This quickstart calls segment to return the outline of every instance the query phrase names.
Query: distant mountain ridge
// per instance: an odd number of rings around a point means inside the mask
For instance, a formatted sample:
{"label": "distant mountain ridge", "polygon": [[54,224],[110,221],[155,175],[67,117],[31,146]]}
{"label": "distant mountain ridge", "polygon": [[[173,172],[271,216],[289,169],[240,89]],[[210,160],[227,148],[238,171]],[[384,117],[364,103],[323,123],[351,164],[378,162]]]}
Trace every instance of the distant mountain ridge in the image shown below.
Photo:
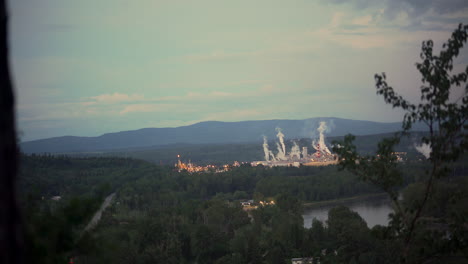
{"label": "distant mountain ridge", "polygon": [[[59,153],[105,151],[120,149],[140,147],[156,146],[180,143],[199,144],[226,143],[260,142],[264,134],[271,140],[276,138],[276,127],[281,128],[287,139],[302,138],[309,138],[318,135],[316,130],[322,120],[327,122],[328,128],[327,136],[342,136],[349,133],[356,135],[367,135],[393,132],[401,130],[401,122],[389,123],[333,118],[312,118],[300,120],[269,120],[228,122],[212,121],[202,122],[191,125],[172,128],[145,128],[136,130],[108,133],[94,137],[63,136],[24,142],[20,144],[21,150],[26,153]],[[415,125],[413,130],[426,130],[420,125]]]}

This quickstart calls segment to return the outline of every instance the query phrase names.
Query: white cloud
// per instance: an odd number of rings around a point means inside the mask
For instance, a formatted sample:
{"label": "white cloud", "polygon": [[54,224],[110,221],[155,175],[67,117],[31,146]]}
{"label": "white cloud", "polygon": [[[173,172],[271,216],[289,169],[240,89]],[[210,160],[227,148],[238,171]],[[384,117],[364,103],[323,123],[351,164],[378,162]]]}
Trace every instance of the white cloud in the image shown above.
{"label": "white cloud", "polygon": [[161,111],[163,108],[164,110],[163,105],[157,104],[132,104],[124,107],[119,113],[122,115],[124,114],[138,112],[138,113],[147,112],[154,112]]}
{"label": "white cloud", "polygon": [[131,94],[131,95],[115,92],[117,93],[109,94],[104,94],[96,96],[90,98],[98,102],[106,103],[127,102],[136,101],[140,101],[144,100],[144,96],[140,94]]}
{"label": "white cloud", "polygon": [[192,92],[188,92],[186,95],[179,98],[181,100],[208,100],[206,101],[212,100],[227,99],[231,99],[235,97],[237,97],[241,94],[236,94],[228,92],[220,91],[211,91],[213,92],[206,93]]}
{"label": "white cloud", "polygon": [[[355,16],[341,12],[336,12],[331,16],[330,21],[327,25],[317,30],[305,33],[323,41],[325,46],[327,42],[332,42],[342,46],[348,46],[356,49],[389,48],[401,47],[403,45],[419,43],[423,40],[432,39],[436,42],[442,42],[448,37],[447,32],[432,30],[403,30],[411,25],[411,20],[408,13],[403,10],[397,13],[395,17],[392,21],[382,21],[381,16],[382,10],[375,10],[375,15]],[[425,20],[422,20],[420,24],[425,25]],[[437,24],[438,28],[443,25]],[[431,22],[426,22],[435,24]]]}

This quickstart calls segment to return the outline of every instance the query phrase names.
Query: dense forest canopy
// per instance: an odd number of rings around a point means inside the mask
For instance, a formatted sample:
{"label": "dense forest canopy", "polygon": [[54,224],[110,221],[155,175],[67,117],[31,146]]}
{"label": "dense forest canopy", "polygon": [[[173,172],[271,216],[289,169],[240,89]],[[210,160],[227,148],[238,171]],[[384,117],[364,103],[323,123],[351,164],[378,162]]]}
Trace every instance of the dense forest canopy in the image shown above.
{"label": "dense forest canopy", "polygon": [[[75,158],[64,156],[36,155],[22,155],[20,188],[23,195],[22,204],[28,219],[27,232],[29,244],[28,254],[36,259],[38,263],[52,263],[74,257],[76,263],[98,263],[109,262],[132,263],[152,263],[160,261],[171,263],[286,263],[289,258],[309,256],[321,257],[322,261],[335,261],[352,258],[357,261],[378,260],[391,264],[394,259],[387,253],[389,241],[378,240],[385,232],[385,227],[377,226],[370,230],[360,216],[344,208],[331,211],[327,224],[314,220],[311,229],[303,228],[302,203],[380,192],[378,188],[362,182],[351,174],[338,171],[337,166],[292,168],[282,167],[275,168],[242,166],[223,173],[197,173],[177,172],[172,166],[159,166],[147,162],[125,158]],[[82,230],[105,197],[113,192],[117,193],[115,200],[107,210],[97,228],[82,236]],[[262,200],[275,199],[277,206],[262,207],[247,214],[240,206],[240,201],[248,199]],[[441,196],[448,189],[466,185],[466,169],[463,163],[458,163],[455,170],[458,180],[449,183],[440,192]],[[420,170],[426,164],[408,162],[401,165],[407,173],[405,186],[418,180],[414,172]],[[341,237],[343,234],[356,240],[358,250],[341,248],[350,241]],[[450,208],[440,207],[435,200],[431,208],[441,214],[449,213]],[[324,248],[329,251],[340,250],[340,254],[321,255]],[[61,196],[59,201],[51,200],[55,196]],[[348,226],[346,221],[357,222]],[[404,192],[408,196],[414,192]]]}

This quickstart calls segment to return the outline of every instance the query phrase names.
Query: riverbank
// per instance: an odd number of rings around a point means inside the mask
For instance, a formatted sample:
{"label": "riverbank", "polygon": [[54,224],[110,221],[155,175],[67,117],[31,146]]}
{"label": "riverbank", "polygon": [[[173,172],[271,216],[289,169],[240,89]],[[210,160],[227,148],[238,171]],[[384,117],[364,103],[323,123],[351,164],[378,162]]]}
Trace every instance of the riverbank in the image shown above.
{"label": "riverbank", "polygon": [[374,199],[384,199],[388,197],[386,193],[376,193],[372,194],[368,194],[349,197],[330,200],[321,201],[313,202],[303,203],[303,208],[305,209],[309,209],[326,206],[340,205],[344,203],[351,202],[356,202],[369,200]]}
{"label": "riverbank", "polygon": [[388,225],[389,220],[388,215],[393,212],[392,203],[391,201],[385,193],[377,193],[375,194],[369,194],[356,196],[333,200],[316,202],[314,203],[308,203],[304,209],[302,214],[304,221],[304,227],[309,228],[312,226],[313,219],[316,219],[325,223],[327,222],[329,210],[340,205],[348,207],[352,211],[357,212],[367,224],[369,228],[371,228],[376,225],[380,225],[384,226]]}

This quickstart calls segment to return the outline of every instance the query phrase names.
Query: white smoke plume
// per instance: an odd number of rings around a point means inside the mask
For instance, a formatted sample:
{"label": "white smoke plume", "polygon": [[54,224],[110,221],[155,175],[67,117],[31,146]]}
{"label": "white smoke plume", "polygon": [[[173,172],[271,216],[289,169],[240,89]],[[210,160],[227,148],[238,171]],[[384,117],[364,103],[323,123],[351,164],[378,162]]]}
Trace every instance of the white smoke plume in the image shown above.
{"label": "white smoke plume", "polygon": [[284,135],[281,130],[281,128],[277,127],[276,130],[278,132],[277,135],[278,138],[282,147],[282,152],[284,156],[286,152],[286,150],[284,142]]}
{"label": "white smoke plume", "polygon": [[263,136],[263,148],[265,157],[265,161],[269,161],[270,151],[269,152],[267,137],[265,136]]}
{"label": "white smoke plume", "polygon": [[320,149],[318,146],[318,145],[315,139],[312,141],[312,146],[315,150],[319,151]]}
{"label": "white smoke plume", "polygon": [[295,156],[298,158],[296,159],[300,159],[300,155],[301,155],[300,149],[297,143],[298,142],[294,142],[294,144],[291,149],[290,158],[293,158]]}
{"label": "white smoke plume", "polygon": [[326,123],[326,128],[325,132],[326,134],[330,133],[333,129],[335,129],[336,126],[334,122],[334,119],[329,119]]}
{"label": "white smoke plume", "polygon": [[278,153],[276,158],[279,160],[286,160],[286,158],[285,154],[282,149],[282,148],[279,143],[276,143],[277,147]]}
{"label": "white smoke plume", "polygon": [[[322,121],[321,121],[319,126],[317,129],[317,130],[319,133],[319,139],[318,144],[316,142],[315,140],[313,141],[312,146],[317,150],[331,154],[330,150],[328,148],[325,143],[324,134],[328,129],[326,122]],[[317,145],[318,145],[318,149],[317,146]]]}
{"label": "white smoke plume", "polygon": [[327,126],[326,122],[322,121],[319,124],[319,128],[318,126],[317,131],[321,134],[327,130]]}
{"label": "white smoke plume", "polygon": [[428,159],[430,156],[432,150],[430,144],[422,143],[423,144],[419,145],[414,144],[415,149],[422,154]]}
{"label": "white smoke plume", "polygon": [[272,151],[270,150],[269,149],[269,154],[270,156],[272,161],[277,161],[277,160]]}

